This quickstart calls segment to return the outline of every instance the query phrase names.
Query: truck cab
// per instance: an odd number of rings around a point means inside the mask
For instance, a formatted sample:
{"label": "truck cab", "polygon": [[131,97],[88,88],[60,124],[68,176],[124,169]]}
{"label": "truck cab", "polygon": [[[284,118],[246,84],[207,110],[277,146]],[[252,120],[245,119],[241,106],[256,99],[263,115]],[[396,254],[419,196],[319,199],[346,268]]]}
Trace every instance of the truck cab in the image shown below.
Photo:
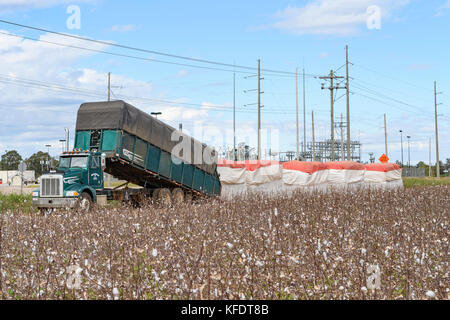
{"label": "truck cab", "polygon": [[94,152],[78,149],[73,150],[75,151],[65,152],[60,156],[59,166],[57,170],[41,176],[40,187],[33,192],[33,206],[41,210],[53,208],[73,208],[78,207],[84,210],[90,210],[92,206],[96,201],[97,192],[104,189],[104,178],[103,171],[105,167],[106,159],[105,154],[98,152]]}

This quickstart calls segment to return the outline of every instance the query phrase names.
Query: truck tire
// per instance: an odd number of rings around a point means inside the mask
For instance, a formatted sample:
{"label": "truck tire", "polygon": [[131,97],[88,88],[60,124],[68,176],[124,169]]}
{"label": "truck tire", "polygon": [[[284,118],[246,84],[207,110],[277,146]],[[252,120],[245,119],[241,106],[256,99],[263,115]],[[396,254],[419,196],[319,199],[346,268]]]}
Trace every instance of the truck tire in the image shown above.
{"label": "truck tire", "polygon": [[192,201],[192,197],[193,199],[192,193],[188,192],[185,193],[185,197],[184,201],[187,203],[193,202]]}
{"label": "truck tire", "polygon": [[89,193],[85,192],[82,192],[80,197],[79,200],[78,207],[80,211],[84,212],[88,212],[92,210],[93,206],[93,200]]}
{"label": "truck tire", "polygon": [[51,208],[39,208],[38,210],[39,214],[43,216],[50,215],[54,210]]}
{"label": "truck tire", "polygon": [[180,188],[176,188],[172,190],[172,203],[175,205],[180,204],[184,202],[184,193],[182,189]]}
{"label": "truck tire", "polygon": [[156,202],[154,203],[158,202],[159,198],[157,197],[159,197],[159,193],[161,189],[162,188],[156,188],[158,189],[154,189],[152,194],[152,198],[153,202]]}
{"label": "truck tire", "polygon": [[161,188],[158,194],[158,202],[163,206],[167,207],[171,205],[172,203],[172,196],[170,190],[166,188]]}

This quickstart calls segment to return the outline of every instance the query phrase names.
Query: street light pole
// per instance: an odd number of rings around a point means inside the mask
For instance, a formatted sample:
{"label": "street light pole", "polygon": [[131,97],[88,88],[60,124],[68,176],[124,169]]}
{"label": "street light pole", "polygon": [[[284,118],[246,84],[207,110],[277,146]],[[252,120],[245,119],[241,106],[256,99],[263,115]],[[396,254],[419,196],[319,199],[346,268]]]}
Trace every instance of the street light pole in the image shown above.
{"label": "street light pole", "polygon": [[399,131],[401,134],[401,164],[403,168],[403,148],[402,133],[404,131],[400,130]]}
{"label": "street light pole", "polygon": [[52,146],[48,144],[44,146],[47,147],[48,150],[47,155],[47,166],[49,172],[50,170],[50,157],[49,150],[51,146],[52,148]]}
{"label": "street light pole", "polygon": [[411,166],[410,161],[410,140],[411,136],[407,136],[408,142],[408,168],[412,167]]}
{"label": "street light pole", "polygon": [[151,115],[154,115],[157,120],[157,116],[162,114],[162,112],[151,112]]}

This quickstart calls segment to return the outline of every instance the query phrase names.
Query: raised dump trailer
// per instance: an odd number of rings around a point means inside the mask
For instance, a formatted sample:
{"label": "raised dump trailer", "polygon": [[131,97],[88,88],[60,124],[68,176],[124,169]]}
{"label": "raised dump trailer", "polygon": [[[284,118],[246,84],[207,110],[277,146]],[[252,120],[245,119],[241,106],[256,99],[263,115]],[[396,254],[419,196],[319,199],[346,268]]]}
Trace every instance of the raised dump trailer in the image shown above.
{"label": "raised dump trailer", "polygon": [[[70,193],[72,201],[62,201],[55,199],[44,198],[36,191],[33,195],[33,202],[37,207],[47,208],[76,205],[75,198],[87,193],[92,198],[88,201],[96,202],[99,195],[105,197],[109,200],[127,200],[130,196],[138,200],[147,195],[165,202],[177,202],[193,196],[219,196],[221,191],[221,185],[217,171],[217,158],[213,149],[171,127],[159,120],[123,101],[85,103],[80,106],[77,118],[74,151],[62,154],[61,161],[67,167],[61,167],[49,176],[54,180],[59,174],[64,183],[55,182],[55,190],[61,190],[59,198],[65,198],[66,181],[70,180],[76,170],[86,170],[85,174],[78,174],[80,178],[71,184],[71,191],[77,185],[75,193]],[[140,189],[122,188],[108,189],[104,187],[103,171],[121,180],[141,186]],[[75,158],[74,162],[83,164],[73,168],[70,161],[66,160]],[[186,146],[177,155],[173,154],[174,150],[180,150],[180,145]],[[79,157],[87,157],[86,161],[80,161]],[[45,174],[41,180],[46,181]],[[42,187],[38,190],[42,193]]]}

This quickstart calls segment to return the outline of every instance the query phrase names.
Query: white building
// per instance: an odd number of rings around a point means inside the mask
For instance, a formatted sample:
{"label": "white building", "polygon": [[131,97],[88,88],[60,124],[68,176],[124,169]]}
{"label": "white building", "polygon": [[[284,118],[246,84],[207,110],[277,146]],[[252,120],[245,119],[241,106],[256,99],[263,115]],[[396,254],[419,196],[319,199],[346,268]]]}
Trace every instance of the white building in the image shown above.
{"label": "white building", "polygon": [[[21,185],[21,181],[20,172],[16,170],[9,170],[7,171],[0,171],[0,184],[4,185],[19,186]],[[29,170],[24,172],[24,184],[30,184],[35,182],[35,171],[33,170]]]}

